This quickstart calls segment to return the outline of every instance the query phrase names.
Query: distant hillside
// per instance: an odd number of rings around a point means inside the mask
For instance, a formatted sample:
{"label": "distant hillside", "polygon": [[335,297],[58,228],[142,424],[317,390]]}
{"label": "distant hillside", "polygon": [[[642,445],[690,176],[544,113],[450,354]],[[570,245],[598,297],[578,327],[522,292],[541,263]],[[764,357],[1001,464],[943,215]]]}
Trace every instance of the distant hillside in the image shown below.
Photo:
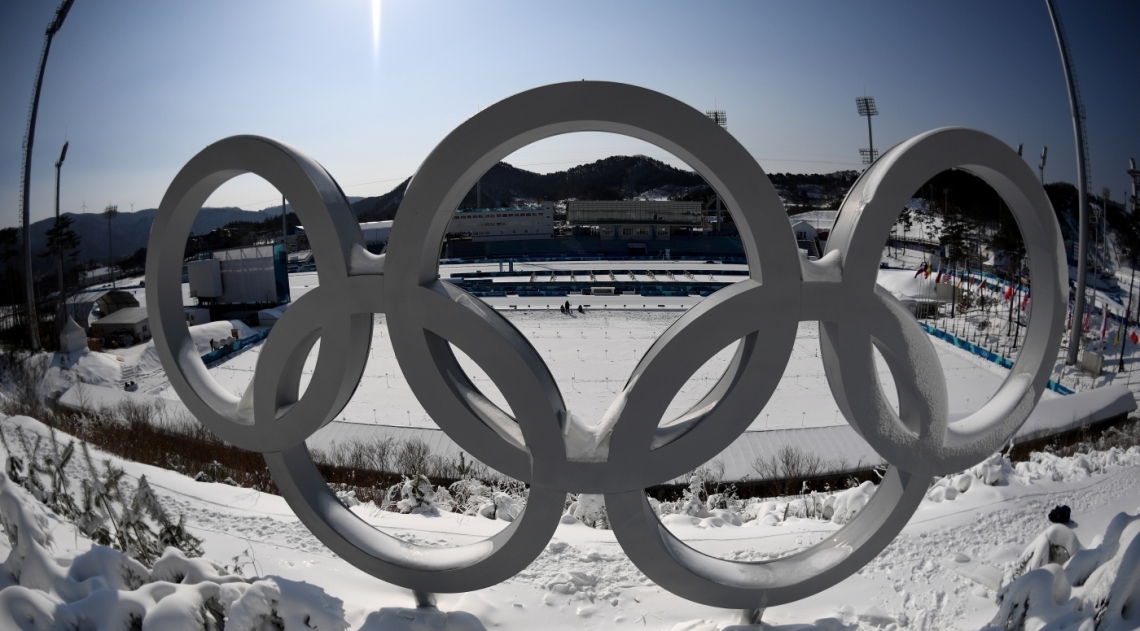
{"label": "distant hillside", "polygon": [[[678,169],[657,160],[643,156],[615,156],[564,171],[542,174],[532,172],[501,162],[492,167],[481,179],[479,204],[484,207],[498,207],[524,201],[553,201],[572,199],[616,200],[630,198],[648,190],[681,191],[704,185],[703,178],[694,172]],[[378,197],[366,198],[352,205],[363,222],[394,219],[409,182],[404,181],[390,192]],[[472,187],[460,204],[459,208],[476,207],[476,188]]]}
{"label": "distant hillside", "polygon": [[[149,238],[151,225],[158,210],[153,208],[129,212],[121,212],[112,222],[114,252],[116,259],[127,257],[146,245]],[[97,212],[83,214],[63,213],[73,219],[72,229],[80,236],[81,244],[78,260],[84,262],[94,259],[100,263],[105,263],[108,253],[108,223],[106,217]],[[205,207],[200,210],[192,228],[194,234],[200,235],[237,221],[259,221],[280,215],[281,207],[277,206],[257,211],[249,211],[233,207]],[[46,232],[54,222],[53,217],[35,222],[30,226],[33,252],[38,255],[46,250]],[[36,266],[50,267],[51,263],[37,257]]]}

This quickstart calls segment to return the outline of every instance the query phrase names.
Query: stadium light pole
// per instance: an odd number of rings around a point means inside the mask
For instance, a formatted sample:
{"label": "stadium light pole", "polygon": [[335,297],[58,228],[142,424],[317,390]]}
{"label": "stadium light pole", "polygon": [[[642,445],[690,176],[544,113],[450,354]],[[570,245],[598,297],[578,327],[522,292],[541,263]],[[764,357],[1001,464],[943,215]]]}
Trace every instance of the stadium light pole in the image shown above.
{"label": "stadium light pole", "polygon": [[[69,146],[69,142],[65,141],[59,158],[55,165],[56,172],[55,189],[55,227],[57,231],[60,229],[60,206],[59,202],[60,194],[60,189],[61,169]],[[65,303],[63,269],[63,250],[61,241],[57,241],[58,254],[57,279],[60,304],[60,310],[62,310]],[[57,234],[57,240],[61,240],[62,234]],[[62,323],[58,328],[62,331]]]}
{"label": "stadium light pole", "polygon": [[30,345],[33,351],[39,351],[41,347],[38,330],[38,319],[36,313],[30,230],[29,188],[35,127],[43,79],[50,47],[54,36],[59,30],[74,0],[63,0],[45,34],[45,43],[42,51],[25,135],[24,146],[25,151],[21,187],[21,203],[27,313]]}
{"label": "stadium light pole", "polygon": [[107,217],[108,223],[108,274],[111,279],[113,290],[115,287],[115,278],[113,270],[113,252],[112,229],[112,219],[118,215],[117,205],[108,204],[103,213]]}
{"label": "stadium light pole", "polygon": [[1045,183],[1044,180],[1044,169],[1046,165],[1047,157],[1047,146],[1043,146],[1040,158],[1039,168],[1041,183],[1043,187]]}
{"label": "stadium light pole", "polygon": [[1087,147],[1084,123],[1084,111],[1072,70],[1068,47],[1054,4],[1051,0],[1045,0],[1049,12],[1060,54],[1067,85],[1076,146],[1078,175],[1078,252],[1076,290],[1073,322],[1065,364],[1071,365],[1076,363],[1079,350],[1083,326],[1081,315],[1084,311],[1088,252],[1088,242],[1087,151]]}
{"label": "stadium light pole", "polygon": [[[725,110],[719,109],[706,110],[706,116],[727,131],[727,115]],[[723,216],[721,199],[718,192],[714,190],[715,197],[717,224],[717,230],[720,231],[723,227]]]}
{"label": "stadium light pole", "polygon": [[871,165],[877,158],[878,152],[874,149],[871,118],[873,116],[878,115],[874,97],[864,96],[862,97],[856,97],[857,110],[860,116],[866,116],[868,125],[869,149],[860,149],[863,164]]}
{"label": "stadium light pole", "polygon": [[1137,169],[1135,159],[1129,157],[1129,168],[1126,173],[1130,176],[1131,184],[1131,189],[1129,197],[1129,205],[1130,213],[1134,215],[1136,214],[1138,202],[1138,188],[1140,188],[1140,169]]}

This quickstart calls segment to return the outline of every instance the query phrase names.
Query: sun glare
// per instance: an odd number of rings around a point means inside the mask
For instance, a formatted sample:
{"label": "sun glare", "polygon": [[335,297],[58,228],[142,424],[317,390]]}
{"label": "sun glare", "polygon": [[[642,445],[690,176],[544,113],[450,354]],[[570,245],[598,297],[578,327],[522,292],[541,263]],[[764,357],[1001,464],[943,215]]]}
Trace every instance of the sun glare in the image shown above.
{"label": "sun glare", "polygon": [[377,69],[379,68],[380,56],[381,9],[381,0],[372,0],[372,40],[374,63]]}

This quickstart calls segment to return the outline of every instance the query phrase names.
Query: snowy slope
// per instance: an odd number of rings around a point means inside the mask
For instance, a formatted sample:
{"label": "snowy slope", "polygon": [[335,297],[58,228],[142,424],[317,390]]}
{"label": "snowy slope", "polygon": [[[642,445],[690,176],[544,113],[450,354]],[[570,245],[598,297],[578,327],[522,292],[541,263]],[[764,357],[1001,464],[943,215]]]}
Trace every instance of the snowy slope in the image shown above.
{"label": "snowy slope", "polygon": [[[923,503],[899,538],[856,576],[799,603],[768,609],[763,618],[768,624],[817,623],[817,628],[830,629],[895,625],[916,629],[981,628],[998,614],[992,575],[1007,572],[1048,525],[1045,515],[1056,503],[1072,506],[1072,530],[1085,547],[1093,547],[1121,510],[1135,515],[1140,496],[1140,449],[1130,453],[1081,459],[1042,459],[1007,475],[1004,486],[986,486],[977,481],[950,501],[945,493]],[[592,529],[570,520],[560,525],[551,544],[524,573],[497,586],[469,594],[440,596],[440,609],[473,613],[490,629],[604,629],[629,627],[663,629],[718,628],[736,620],[740,614],[691,604],[648,583],[621,552],[610,531]],[[348,629],[375,628],[381,607],[410,607],[410,593],[366,576],[329,552],[299,523],[281,498],[224,485],[195,482],[181,474],[110,458],[126,470],[129,485],[145,474],[172,512],[186,514],[191,533],[203,538],[206,557],[221,565],[242,566],[247,573],[316,586],[343,610]],[[790,553],[833,533],[839,526],[831,522],[791,517],[772,526],[754,521],[742,526],[669,520],[669,527],[695,548],[724,557],[758,560]],[[379,513],[367,505],[352,509],[368,522],[404,540],[431,545],[468,542],[496,532],[508,522],[447,514],[436,516]],[[93,548],[69,524],[49,520],[55,546],[42,562],[70,559]],[[45,432],[42,424],[27,418],[11,418],[2,422],[3,431]],[[11,544],[0,540],[0,557],[10,557]],[[0,599],[26,594],[9,586]]]}

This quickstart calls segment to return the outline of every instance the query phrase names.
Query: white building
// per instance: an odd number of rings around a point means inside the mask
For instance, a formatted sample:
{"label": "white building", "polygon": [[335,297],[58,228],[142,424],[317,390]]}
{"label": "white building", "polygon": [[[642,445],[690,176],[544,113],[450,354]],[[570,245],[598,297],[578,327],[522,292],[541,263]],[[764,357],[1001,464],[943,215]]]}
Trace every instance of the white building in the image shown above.
{"label": "white building", "polygon": [[285,248],[282,243],[271,245],[252,246],[212,252],[208,258],[188,262],[186,267],[189,280],[190,296],[198,299],[199,305],[248,304],[284,303],[289,301]]}
{"label": "white building", "polygon": [[359,223],[366,246],[370,252],[379,253],[388,242],[393,222],[391,219],[386,221],[368,222]]}
{"label": "white building", "polygon": [[797,240],[800,241],[816,240],[819,236],[817,229],[811,224],[806,221],[794,221],[791,226]]}
{"label": "white building", "polygon": [[127,307],[118,310],[107,316],[95,321],[92,325],[92,333],[94,337],[101,338],[120,331],[125,331],[131,333],[137,341],[145,341],[150,339],[151,335],[149,330],[148,313],[146,307]]}
{"label": "white building", "polygon": [[470,236],[473,241],[549,238],[554,234],[554,206],[552,202],[544,202],[539,206],[535,206],[489,209],[471,209],[457,210],[447,228],[447,234],[457,236]]}

